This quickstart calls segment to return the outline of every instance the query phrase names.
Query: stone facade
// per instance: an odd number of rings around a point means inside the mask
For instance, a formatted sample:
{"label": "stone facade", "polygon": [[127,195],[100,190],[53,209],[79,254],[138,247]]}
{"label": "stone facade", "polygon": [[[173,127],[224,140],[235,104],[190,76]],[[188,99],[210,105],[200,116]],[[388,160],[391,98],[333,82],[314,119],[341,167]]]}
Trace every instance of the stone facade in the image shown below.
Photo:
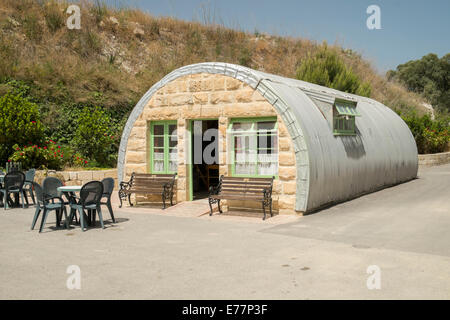
{"label": "stone facade", "polygon": [[[155,93],[135,123],[130,134],[126,150],[125,171],[126,179],[130,178],[131,172],[150,172],[149,153],[149,130],[151,121],[170,120],[176,120],[178,128],[178,173],[176,198],[177,202],[186,201],[189,197],[188,166],[185,159],[189,149],[188,132],[189,119],[218,119],[219,129],[219,175],[228,175],[231,171],[231,165],[227,164],[227,130],[230,120],[234,118],[263,117],[277,117],[279,144],[279,162],[278,177],[274,183],[273,201],[274,207],[280,214],[290,214],[295,213],[296,168],[293,144],[286,128],[281,118],[261,94],[242,82],[228,76],[202,73],[178,78],[166,85]],[[224,207],[231,206],[261,208],[259,203],[247,203],[234,201],[229,203],[224,203]]]}

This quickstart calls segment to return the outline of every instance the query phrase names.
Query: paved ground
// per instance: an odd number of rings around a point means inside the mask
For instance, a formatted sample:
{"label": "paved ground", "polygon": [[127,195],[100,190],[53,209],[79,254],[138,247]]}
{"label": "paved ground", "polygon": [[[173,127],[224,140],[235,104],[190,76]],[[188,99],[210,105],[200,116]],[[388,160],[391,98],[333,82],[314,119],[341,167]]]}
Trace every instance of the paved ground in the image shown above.
{"label": "paved ground", "polygon": [[[422,169],[419,179],[347,202],[299,219],[287,219],[288,223],[263,223],[258,219],[235,217],[207,217],[166,215],[159,210],[135,208],[116,211],[117,224],[108,224],[105,230],[97,228],[82,233],[78,227],[68,230],[53,228],[54,218],[49,219],[44,234],[29,230],[34,209],[0,211],[0,298],[47,298],[62,299],[81,298],[212,299],[265,298],[269,299],[360,298],[364,299],[397,298],[427,298],[450,299],[450,165]],[[381,271],[381,290],[368,290],[366,285],[367,275],[366,270],[369,265],[378,265]],[[70,290],[65,286],[68,275],[66,270],[69,265],[78,265],[81,270],[81,290]]]}

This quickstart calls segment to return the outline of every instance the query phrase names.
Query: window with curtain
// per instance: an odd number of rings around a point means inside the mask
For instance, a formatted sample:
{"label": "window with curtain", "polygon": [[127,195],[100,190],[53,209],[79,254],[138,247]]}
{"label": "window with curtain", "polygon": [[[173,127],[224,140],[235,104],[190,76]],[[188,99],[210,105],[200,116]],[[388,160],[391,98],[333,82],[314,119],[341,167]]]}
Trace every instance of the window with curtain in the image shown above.
{"label": "window with curtain", "polygon": [[176,121],[166,121],[164,122],[155,122],[151,123],[151,133],[150,137],[151,141],[151,172],[164,174],[175,173],[177,172],[178,158],[178,154],[177,145],[178,141],[177,132],[177,126]]}
{"label": "window with curtain", "polygon": [[236,176],[257,176],[255,177],[276,176],[278,173],[278,143],[277,124],[276,119],[268,119],[242,120],[236,119],[231,122],[229,130],[231,145],[231,152],[232,174]]}

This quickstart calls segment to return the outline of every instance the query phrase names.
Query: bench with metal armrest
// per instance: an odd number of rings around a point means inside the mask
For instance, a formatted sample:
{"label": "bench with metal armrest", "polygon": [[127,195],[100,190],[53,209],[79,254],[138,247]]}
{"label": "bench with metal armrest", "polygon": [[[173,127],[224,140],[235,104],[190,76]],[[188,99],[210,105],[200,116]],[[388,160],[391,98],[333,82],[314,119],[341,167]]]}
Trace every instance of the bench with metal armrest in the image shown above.
{"label": "bench with metal armrest", "polygon": [[148,195],[161,194],[164,210],[166,206],[166,200],[170,200],[170,204],[173,205],[174,186],[177,174],[158,174],[136,173],[132,173],[130,180],[127,182],[120,182],[119,187],[120,185],[119,193],[120,207],[122,207],[122,200],[127,199],[131,207],[133,205],[130,200],[131,193]]}
{"label": "bench with metal armrest", "polygon": [[219,183],[216,187],[211,186],[209,190],[209,196],[210,216],[213,212],[212,204],[217,203],[219,212],[222,213],[220,205],[220,200],[231,200],[254,201],[261,202],[264,215],[262,220],[266,220],[266,207],[269,207],[271,216],[273,216],[272,209],[272,190],[274,177],[268,178],[256,178],[234,177],[224,177],[223,174],[220,178]]}

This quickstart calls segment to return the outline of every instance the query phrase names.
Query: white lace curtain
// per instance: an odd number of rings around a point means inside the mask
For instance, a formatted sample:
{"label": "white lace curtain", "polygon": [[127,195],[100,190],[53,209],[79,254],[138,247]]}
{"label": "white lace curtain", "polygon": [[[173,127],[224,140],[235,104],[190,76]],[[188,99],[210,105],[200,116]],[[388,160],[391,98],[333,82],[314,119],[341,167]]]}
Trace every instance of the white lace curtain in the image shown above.
{"label": "white lace curtain", "polygon": [[233,152],[235,168],[235,173],[245,175],[277,175],[278,169],[278,142],[277,131],[275,122],[258,122],[254,123],[234,123],[231,132],[231,138],[234,144],[234,148]]}
{"label": "white lace curtain", "polygon": [[251,154],[250,150],[245,152],[236,154],[235,163],[235,174],[262,175],[277,175],[278,167],[278,153],[270,154],[259,153],[257,157],[254,150]]}
{"label": "white lace curtain", "polygon": [[158,153],[156,152],[152,155],[154,155],[154,160],[153,158],[154,166],[154,171],[157,172],[164,172],[164,153]]}

